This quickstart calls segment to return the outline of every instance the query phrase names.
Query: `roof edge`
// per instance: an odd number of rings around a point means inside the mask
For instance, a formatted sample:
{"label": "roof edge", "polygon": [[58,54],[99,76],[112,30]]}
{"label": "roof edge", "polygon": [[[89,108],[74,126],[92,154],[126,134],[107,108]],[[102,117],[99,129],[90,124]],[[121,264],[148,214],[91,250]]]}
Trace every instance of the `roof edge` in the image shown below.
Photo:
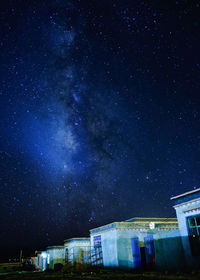
{"label": "roof edge", "polygon": [[178,218],[173,218],[161,217],[163,218],[157,217],[136,217],[128,219],[124,221],[121,222],[146,222],[154,220],[157,221],[162,221],[171,220],[175,220]]}
{"label": "roof edge", "polygon": [[65,239],[64,242],[65,243],[73,241],[79,241],[86,240],[90,240],[90,237],[75,237],[73,238]]}
{"label": "roof edge", "polygon": [[99,227],[94,228],[89,230],[90,232],[90,233],[95,230],[99,230],[112,225],[117,225],[115,224],[119,222],[113,222],[105,225],[103,225]]}
{"label": "roof edge", "polygon": [[60,248],[64,248],[64,245],[52,245],[54,246],[49,246],[45,249],[53,249]]}
{"label": "roof edge", "polygon": [[[148,220],[140,221],[139,220],[133,221],[128,221],[128,220],[120,222],[113,222],[109,224],[108,224],[95,228],[89,230],[91,234],[96,233],[101,231],[110,230],[116,229],[118,225],[122,225],[122,224],[126,225],[131,224],[145,224],[151,222],[151,221],[156,223],[159,224],[159,223],[162,224],[173,223],[177,224],[177,218],[145,218]],[[136,218],[139,219],[146,219],[144,218]]]}
{"label": "roof edge", "polygon": [[199,191],[200,191],[200,188],[190,191],[184,193],[176,196],[171,197],[170,200],[174,200],[178,198],[183,197],[190,194],[195,193]]}

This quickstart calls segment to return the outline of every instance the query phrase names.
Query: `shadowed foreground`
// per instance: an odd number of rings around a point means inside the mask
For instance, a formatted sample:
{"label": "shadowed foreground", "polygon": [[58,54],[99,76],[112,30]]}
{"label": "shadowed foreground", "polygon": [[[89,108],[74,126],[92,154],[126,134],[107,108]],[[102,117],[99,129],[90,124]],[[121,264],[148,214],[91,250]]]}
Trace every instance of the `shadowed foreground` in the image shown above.
{"label": "shadowed foreground", "polygon": [[127,280],[131,280],[131,279],[135,280],[162,279],[176,280],[179,279],[183,280],[190,279],[200,279],[200,272],[183,273],[181,272],[174,273],[164,272],[129,272],[111,271],[107,271],[103,270],[99,272],[68,272],[70,273],[57,272],[14,272],[6,274],[0,274],[0,279],[7,280],[22,280],[20,279],[27,280],[49,280],[58,279],[62,280],[73,279],[95,279],[93,280],[103,279],[110,280],[108,279],[116,280],[120,279]]}

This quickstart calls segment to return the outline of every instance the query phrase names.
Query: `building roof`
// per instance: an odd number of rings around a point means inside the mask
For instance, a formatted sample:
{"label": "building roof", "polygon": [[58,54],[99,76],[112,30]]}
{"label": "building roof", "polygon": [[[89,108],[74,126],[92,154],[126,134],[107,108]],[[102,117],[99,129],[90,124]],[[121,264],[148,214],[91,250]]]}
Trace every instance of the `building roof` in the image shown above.
{"label": "building roof", "polygon": [[189,195],[195,193],[200,192],[200,188],[196,189],[195,189],[191,191],[186,192],[182,194],[172,197],[171,196],[171,200],[177,199],[181,197]]}
{"label": "building roof", "polygon": [[47,250],[50,249],[61,249],[65,247],[62,245],[56,245],[54,246],[49,246],[48,245]]}
{"label": "building roof", "polygon": [[79,237],[75,238],[72,238],[64,240],[65,243],[78,242],[89,242],[90,241],[90,237]]}
{"label": "building roof", "polygon": [[177,219],[175,218],[154,218],[156,217],[149,218],[143,217],[145,218],[141,217],[135,217],[124,221],[125,222],[158,222],[169,221],[167,222],[171,221],[174,222],[172,221],[177,221]]}
{"label": "building roof", "polygon": [[[41,250],[43,251],[36,251],[36,255],[40,255],[46,253],[46,250]],[[35,256],[30,256],[33,257]]]}
{"label": "building roof", "polygon": [[175,203],[175,205],[184,204],[188,202],[200,199],[200,188],[190,191],[184,193],[173,197],[171,197],[171,201],[172,199]]}
{"label": "building roof", "polygon": [[176,218],[133,218],[123,222],[115,222],[96,228],[90,230],[90,233],[93,234],[105,231],[116,229],[132,229],[139,230],[146,229],[150,229],[150,223],[151,225],[153,224],[154,229],[177,229],[178,227],[178,223]]}

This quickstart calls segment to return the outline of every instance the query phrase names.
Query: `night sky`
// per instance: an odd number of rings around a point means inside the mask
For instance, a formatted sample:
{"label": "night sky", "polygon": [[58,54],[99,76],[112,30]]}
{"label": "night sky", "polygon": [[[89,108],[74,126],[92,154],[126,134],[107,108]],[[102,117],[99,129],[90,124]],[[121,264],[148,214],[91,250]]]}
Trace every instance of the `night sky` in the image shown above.
{"label": "night sky", "polygon": [[51,245],[63,244],[64,238],[89,236],[89,229],[115,221],[120,221],[134,217],[175,217],[175,212],[170,201],[171,196],[200,187],[200,24],[200,2],[189,0],[166,1],[134,0],[7,0],[1,2],[0,30],[1,58],[0,110],[0,258],[15,256],[21,248],[27,254]]}

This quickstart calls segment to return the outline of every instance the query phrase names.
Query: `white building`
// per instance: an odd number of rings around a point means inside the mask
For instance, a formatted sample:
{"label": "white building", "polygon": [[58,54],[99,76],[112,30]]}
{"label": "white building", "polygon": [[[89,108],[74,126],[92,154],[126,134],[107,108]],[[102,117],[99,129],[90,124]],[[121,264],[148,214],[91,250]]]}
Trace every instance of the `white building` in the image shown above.
{"label": "white building", "polygon": [[65,253],[64,246],[49,246],[46,251],[47,253],[47,268],[52,269],[54,269],[56,264],[60,264],[64,265],[65,263]]}
{"label": "white building", "polygon": [[177,219],[157,218],[135,218],[122,222],[116,222],[97,228],[90,230],[90,234],[91,246],[93,249],[102,247],[102,252],[99,252],[99,260],[102,253],[103,265],[107,267],[116,267],[133,269],[134,268],[148,268],[173,269],[178,267],[181,268],[184,264],[182,260],[183,251],[178,226]]}
{"label": "white building", "polygon": [[47,252],[45,251],[38,251],[34,261],[35,268],[38,270],[42,270],[42,271],[46,270],[47,266]]}
{"label": "white building", "polygon": [[184,254],[186,263],[189,267],[196,268],[200,268],[200,187],[199,189],[193,190],[176,196],[171,198],[174,203],[174,208],[175,208],[179,226],[180,233],[184,250]]}
{"label": "white building", "polygon": [[78,263],[83,264],[90,263],[91,256],[90,253],[90,238],[86,238],[82,237],[84,238],[74,238],[68,239],[64,241],[65,259],[65,263],[69,264],[73,264]]}

